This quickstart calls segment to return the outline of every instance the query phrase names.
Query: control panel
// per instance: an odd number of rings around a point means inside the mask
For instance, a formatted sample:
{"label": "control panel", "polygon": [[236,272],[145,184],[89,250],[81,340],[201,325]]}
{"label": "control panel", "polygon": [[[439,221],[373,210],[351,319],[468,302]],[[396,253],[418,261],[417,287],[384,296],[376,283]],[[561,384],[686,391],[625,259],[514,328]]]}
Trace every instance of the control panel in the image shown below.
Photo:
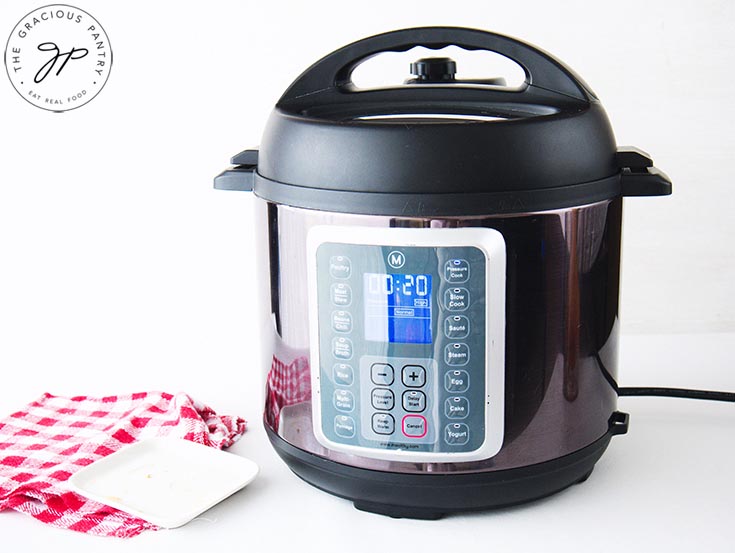
{"label": "control panel", "polygon": [[312,389],[312,410],[315,435],[321,444],[331,449],[379,459],[430,462],[488,459],[501,448],[503,433],[505,280],[505,246],[501,233],[487,228],[442,229],[331,227],[312,227],[308,237]]}

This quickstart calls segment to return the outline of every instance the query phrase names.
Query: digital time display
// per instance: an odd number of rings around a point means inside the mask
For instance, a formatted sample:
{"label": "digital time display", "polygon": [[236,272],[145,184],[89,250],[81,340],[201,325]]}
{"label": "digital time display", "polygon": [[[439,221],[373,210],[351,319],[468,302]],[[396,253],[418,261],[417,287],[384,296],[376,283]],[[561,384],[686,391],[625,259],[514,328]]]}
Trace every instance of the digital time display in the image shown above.
{"label": "digital time display", "polygon": [[395,343],[408,343],[427,344],[432,342],[431,296],[432,288],[432,276],[428,274],[401,274],[365,273],[363,277],[365,305],[365,340]]}

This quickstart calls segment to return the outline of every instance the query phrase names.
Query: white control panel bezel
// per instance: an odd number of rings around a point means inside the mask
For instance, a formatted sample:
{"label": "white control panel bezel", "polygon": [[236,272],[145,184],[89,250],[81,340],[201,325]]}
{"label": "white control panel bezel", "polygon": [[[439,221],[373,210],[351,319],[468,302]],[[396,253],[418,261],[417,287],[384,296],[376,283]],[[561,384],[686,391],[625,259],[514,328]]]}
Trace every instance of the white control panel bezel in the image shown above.
{"label": "white control panel bezel", "polygon": [[[319,443],[330,450],[381,460],[428,463],[439,462],[466,462],[491,458],[501,450],[504,436],[505,308],[506,269],[506,246],[501,233],[494,229],[477,227],[469,228],[390,228],[320,225],[310,228],[307,237],[307,274],[309,314],[311,383],[312,387],[312,421],[314,434]],[[454,452],[411,451],[399,449],[374,448],[367,446],[337,443],[329,439],[322,430],[321,396],[321,376],[317,279],[317,250],[322,243],[338,243],[362,245],[407,247],[477,247],[484,253],[486,261],[486,280],[485,284],[486,312],[485,360],[486,364],[485,393],[485,438],[480,447],[472,451]]]}

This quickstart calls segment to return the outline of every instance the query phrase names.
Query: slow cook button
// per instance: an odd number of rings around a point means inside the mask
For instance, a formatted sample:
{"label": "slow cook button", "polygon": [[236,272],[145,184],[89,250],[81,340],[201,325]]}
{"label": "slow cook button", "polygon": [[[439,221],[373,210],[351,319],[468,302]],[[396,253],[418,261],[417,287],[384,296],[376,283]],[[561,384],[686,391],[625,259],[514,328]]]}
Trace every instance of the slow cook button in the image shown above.
{"label": "slow cook button", "polygon": [[393,392],[388,389],[377,388],[372,390],[371,399],[372,406],[376,409],[381,410],[389,410],[393,409],[395,401]]}
{"label": "slow cook button", "polygon": [[452,259],[447,261],[444,268],[445,274],[444,272],[445,280],[449,283],[462,283],[468,281],[470,274],[470,270],[469,263],[463,259]]}
{"label": "slow cook button", "polygon": [[427,433],[427,421],[422,415],[405,415],[402,420],[402,429],[404,436],[412,438],[423,438]]}
{"label": "slow cook button", "polygon": [[404,410],[408,412],[421,412],[425,410],[426,406],[426,397],[423,392],[415,390],[411,390],[403,393],[402,398],[402,405]]}
{"label": "slow cook button", "polygon": [[336,409],[343,412],[353,412],[355,403],[353,394],[349,391],[345,390],[335,390],[333,398],[333,402]]}
{"label": "slow cook button", "polygon": [[341,310],[332,312],[332,327],[336,332],[347,333],[352,332],[352,314],[348,311],[343,311]]}
{"label": "slow cook button", "polygon": [[468,345],[463,343],[453,343],[445,346],[445,363],[450,366],[462,366],[468,364],[470,354]]}
{"label": "slow cook button", "polygon": [[372,428],[374,432],[378,434],[389,435],[394,433],[395,429],[395,420],[390,414],[384,413],[375,413],[372,417]]}
{"label": "slow cook button", "polygon": [[453,423],[445,426],[444,433],[444,440],[449,445],[465,445],[469,440],[469,427],[463,423]]}
{"label": "slow cook button", "polygon": [[466,288],[459,287],[455,288],[451,288],[446,290],[444,294],[444,307],[450,311],[465,311],[469,305],[469,292]]}
{"label": "slow cook button", "polygon": [[467,417],[469,413],[469,403],[466,397],[450,397],[445,402],[445,414],[448,419],[463,419]]}
{"label": "slow cook button", "polygon": [[341,337],[332,339],[333,353],[334,357],[340,359],[348,360],[352,358],[353,354],[353,348],[352,341],[347,338]]}
{"label": "slow cook button", "polygon": [[458,393],[465,392],[469,387],[469,375],[467,371],[463,370],[451,370],[446,373],[445,378],[445,389],[449,392]]}
{"label": "slow cook button", "polygon": [[331,256],[330,261],[329,270],[332,277],[343,279],[349,278],[351,274],[351,263],[349,258],[345,256]]}
{"label": "slow cook button", "polygon": [[335,283],[331,285],[331,300],[334,305],[341,306],[350,306],[352,297],[351,289],[349,285],[344,283]]}
{"label": "slow cook button", "polygon": [[470,327],[470,321],[466,316],[460,315],[456,315],[447,317],[444,322],[444,333],[447,338],[452,339],[460,339],[465,338],[469,335]]}
{"label": "slow cook button", "polygon": [[337,415],[334,420],[334,430],[337,435],[344,438],[351,438],[355,436],[355,422],[353,418],[345,415]]}
{"label": "slow cook button", "polygon": [[342,363],[338,363],[333,366],[333,377],[335,384],[340,385],[347,386],[351,386],[354,381],[354,371],[351,365]]}

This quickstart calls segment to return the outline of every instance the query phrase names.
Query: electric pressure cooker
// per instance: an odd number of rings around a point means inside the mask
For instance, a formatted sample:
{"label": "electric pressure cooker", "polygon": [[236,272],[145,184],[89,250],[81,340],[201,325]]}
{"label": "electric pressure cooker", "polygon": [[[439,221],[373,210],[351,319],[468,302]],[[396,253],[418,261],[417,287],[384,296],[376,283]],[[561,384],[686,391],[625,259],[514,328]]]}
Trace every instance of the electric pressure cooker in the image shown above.
{"label": "electric pressure cooker", "polygon": [[[618,148],[603,107],[588,85],[558,59],[528,44],[502,35],[464,28],[428,27],[389,32],[353,43],[319,60],[294,81],[274,107],[258,150],[247,150],[232,158],[233,167],[215,177],[215,188],[253,191],[256,197],[257,265],[262,272],[262,327],[265,381],[264,425],[275,450],[298,476],[322,490],[353,500],[356,508],[395,516],[435,518],[449,512],[511,505],[545,496],[586,479],[614,435],[627,432],[628,415],[615,410],[622,197],[671,194],[671,182],[640,149]],[[357,65],[378,53],[406,51],[417,46],[435,50],[449,46],[500,53],[520,65],[526,74],[522,87],[507,87],[501,79],[463,80],[456,77],[456,63],[447,57],[426,57],[410,65],[415,77],[390,88],[359,89],[350,78]]]}

